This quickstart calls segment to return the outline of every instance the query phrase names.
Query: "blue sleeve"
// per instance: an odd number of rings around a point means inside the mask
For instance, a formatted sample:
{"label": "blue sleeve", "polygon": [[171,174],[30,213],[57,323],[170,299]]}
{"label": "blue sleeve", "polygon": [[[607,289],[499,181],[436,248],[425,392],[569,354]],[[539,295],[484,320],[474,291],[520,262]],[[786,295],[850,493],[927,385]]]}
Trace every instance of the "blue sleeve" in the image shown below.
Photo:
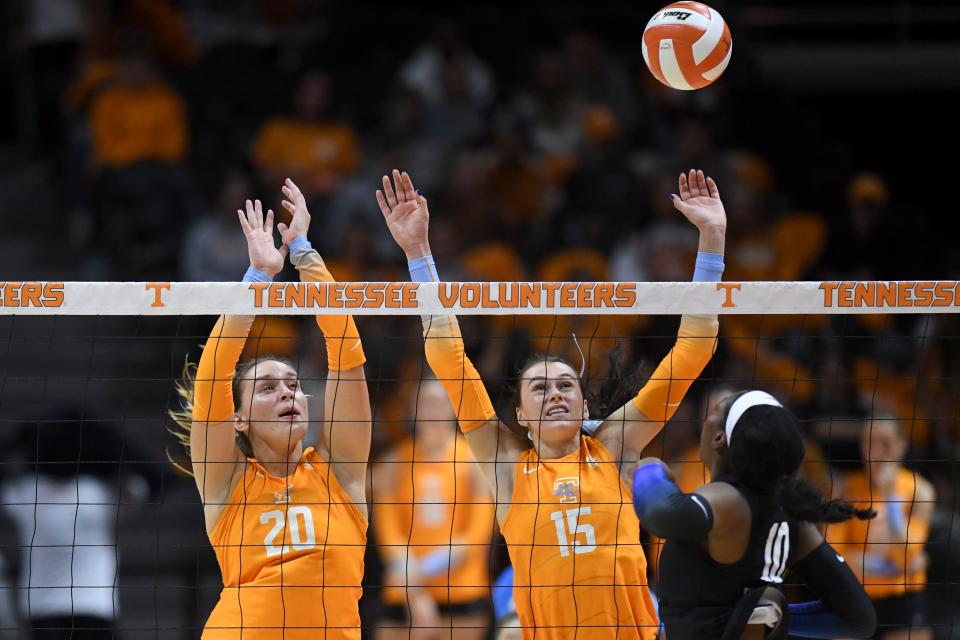
{"label": "blue sleeve", "polygon": [[695,263],[695,269],[692,280],[694,282],[715,282],[721,280],[724,268],[724,259],[722,255],[708,252],[698,252]]}
{"label": "blue sleeve", "polygon": [[713,525],[713,514],[709,503],[701,496],[694,494],[685,494],[667,477],[665,468],[658,464],[648,464],[638,468],[634,474],[633,485],[633,499],[635,510],[642,526],[651,533],[663,539],[700,539],[710,531]]}
{"label": "blue sleeve", "polygon": [[513,597],[513,582],[514,572],[512,566],[507,566],[496,580],[491,589],[491,592],[494,611],[494,619],[498,621],[511,614],[516,612],[516,609]]}
{"label": "blue sleeve", "polygon": [[789,633],[794,636],[808,638],[869,638],[874,634],[877,622],[874,607],[859,582],[840,555],[826,541],[790,569],[799,576],[820,596],[820,600],[789,605]]}

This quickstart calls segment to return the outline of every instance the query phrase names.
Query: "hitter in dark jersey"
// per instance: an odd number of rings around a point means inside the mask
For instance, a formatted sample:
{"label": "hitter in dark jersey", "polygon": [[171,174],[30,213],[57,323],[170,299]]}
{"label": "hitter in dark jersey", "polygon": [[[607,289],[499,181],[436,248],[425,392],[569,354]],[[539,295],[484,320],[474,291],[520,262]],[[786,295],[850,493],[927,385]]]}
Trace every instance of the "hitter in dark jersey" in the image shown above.
{"label": "hitter in dark jersey", "polygon": [[[687,495],[675,486],[661,460],[641,460],[634,477],[634,505],[643,527],[666,541],[660,561],[659,610],[669,640],[763,638],[794,636],[815,638],[870,637],[876,625],[876,616],[869,598],[842,558],[823,539],[815,523],[844,521],[854,517],[868,520],[874,513],[841,501],[825,502],[815,488],[796,477],[805,452],[796,418],[768,393],[754,390],[725,398],[708,418],[700,440],[700,458],[711,471],[712,482]],[[788,571],[810,586],[821,597],[817,601],[787,605],[780,588]]]}

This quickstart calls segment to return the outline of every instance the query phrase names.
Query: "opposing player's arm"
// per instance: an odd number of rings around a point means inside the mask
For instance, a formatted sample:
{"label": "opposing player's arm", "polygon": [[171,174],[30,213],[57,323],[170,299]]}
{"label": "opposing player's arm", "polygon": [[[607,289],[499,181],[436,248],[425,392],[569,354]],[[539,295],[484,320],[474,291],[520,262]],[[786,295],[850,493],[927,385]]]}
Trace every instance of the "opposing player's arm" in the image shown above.
{"label": "opposing player's arm", "polygon": [[814,601],[791,604],[789,608],[789,632],[791,636],[810,638],[835,638],[840,637],[863,638],[872,637],[876,629],[877,619],[873,604],[843,558],[828,544],[814,524],[804,522],[799,524],[797,535],[797,549],[790,567],[791,574],[800,577],[821,599]]}
{"label": "opposing player's arm", "polygon": [[[327,353],[328,371],[325,395],[323,426],[323,440],[335,477],[351,499],[362,512],[366,513],[366,474],[372,435],[372,415],[364,369],[365,357],[357,328],[352,316],[336,315],[317,315],[316,321],[324,335]],[[331,282],[335,281],[320,256],[312,247],[306,237],[309,226],[310,217],[303,194],[289,178],[282,189],[287,199],[283,201],[284,208],[293,215],[289,226],[278,225],[285,244],[289,245],[291,261],[300,273],[301,280],[307,282]]]}
{"label": "opposing player's arm", "polygon": [[[631,461],[636,459],[674,414],[688,390],[709,362],[716,348],[719,324],[716,316],[698,316],[686,315],[681,318],[677,341],[636,397],[604,420],[595,433],[595,437],[605,445],[624,470]],[[716,183],[701,171],[691,171],[689,175],[681,174],[679,181],[679,195],[673,195],[674,206],[699,229],[700,239],[694,281],[718,281],[722,273],[726,225],[726,218]]]}
{"label": "opposing player's arm", "polygon": [[[458,420],[459,425],[471,450],[499,503],[512,494],[512,464],[518,460],[522,447],[516,436],[500,424],[479,374],[465,352],[459,324],[454,316],[424,316],[423,323],[426,359],[432,370],[447,392]],[[429,212],[427,200],[414,188],[409,175],[393,170],[393,184],[386,175],[383,179],[383,190],[376,191],[376,197],[390,232],[406,255],[412,279],[419,282],[438,281],[437,271],[429,247]]]}
{"label": "opposing player's arm", "polygon": [[715,550],[726,556],[728,538],[749,529],[751,515],[749,507],[737,490],[725,483],[708,483],[693,493],[685,493],[677,487],[670,471],[663,462],[655,458],[649,458],[639,462],[633,478],[633,493],[634,507],[642,526],[655,535],[664,539],[707,540],[712,556]]}

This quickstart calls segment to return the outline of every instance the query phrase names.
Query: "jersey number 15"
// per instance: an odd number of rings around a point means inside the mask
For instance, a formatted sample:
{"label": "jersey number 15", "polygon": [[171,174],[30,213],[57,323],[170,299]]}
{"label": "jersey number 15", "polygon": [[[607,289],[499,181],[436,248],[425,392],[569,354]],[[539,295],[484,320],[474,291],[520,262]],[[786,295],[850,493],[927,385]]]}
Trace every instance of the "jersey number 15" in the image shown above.
{"label": "jersey number 15", "polygon": [[[579,522],[579,516],[585,516],[591,513],[591,507],[579,507],[550,513],[555,525],[561,557],[569,556],[571,546],[575,554],[583,554],[592,552],[596,550],[595,532],[592,525]],[[581,535],[583,536],[583,541],[577,538]]]}

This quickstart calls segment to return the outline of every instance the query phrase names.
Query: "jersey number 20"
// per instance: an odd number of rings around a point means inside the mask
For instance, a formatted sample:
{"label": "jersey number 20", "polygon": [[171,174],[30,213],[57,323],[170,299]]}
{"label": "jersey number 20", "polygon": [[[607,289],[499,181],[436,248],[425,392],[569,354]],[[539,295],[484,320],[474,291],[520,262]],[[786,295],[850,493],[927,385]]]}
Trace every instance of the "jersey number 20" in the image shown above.
{"label": "jersey number 20", "polygon": [[288,509],[286,515],[280,510],[274,510],[263,513],[260,518],[260,523],[266,525],[273,521],[273,526],[265,537],[264,542],[267,558],[290,552],[288,545],[278,546],[274,544],[278,536],[283,540],[285,526],[289,524],[291,541],[294,549],[303,550],[316,546],[315,529],[311,511],[308,506],[295,506]]}

